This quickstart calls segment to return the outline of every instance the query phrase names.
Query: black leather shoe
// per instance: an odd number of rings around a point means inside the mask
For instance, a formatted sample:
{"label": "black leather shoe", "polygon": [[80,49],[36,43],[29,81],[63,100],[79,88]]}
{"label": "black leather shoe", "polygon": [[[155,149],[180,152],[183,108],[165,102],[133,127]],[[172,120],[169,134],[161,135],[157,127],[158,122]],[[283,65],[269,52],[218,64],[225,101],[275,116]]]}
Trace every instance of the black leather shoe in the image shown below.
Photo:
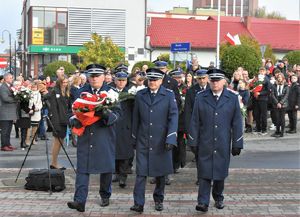
{"label": "black leather shoe", "polygon": [[296,130],[289,130],[287,131],[286,132],[286,133],[291,134],[295,134],[296,132]]}
{"label": "black leather shoe", "polygon": [[67,204],[70,209],[75,209],[80,212],[85,212],[85,205],[84,203],[80,203],[75,201],[73,202],[68,202]]}
{"label": "black leather shoe", "polygon": [[119,183],[119,187],[121,188],[125,188],[126,186],[126,181],[122,180],[120,180]]}
{"label": "black leather shoe", "polygon": [[64,167],[58,168],[52,165],[50,165],[50,169],[55,169],[66,170],[66,168]]}
{"label": "black leather shoe", "polygon": [[109,205],[109,198],[102,198],[100,204],[101,207],[105,207]]}
{"label": "black leather shoe", "polygon": [[276,137],[276,138],[280,137],[280,134],[278,132],[274,132],[276,133],[271,134],[271,137]]}
{"label": "black leather shoe", "polygon": [[144,211],[143,206],[139,205],[135,205],[137,204],[133,205],[134,206],[130,207],[130,210],[140,213],[142,213]]}
{"label": "black leather shoe", "polygon": [[223,201],[215,201],[215,205],[214,206],[218,209],[223,209],[224,208],[224,204]]}
{"label": "black leather shoe", "polygon": [[157,211],[161,211],[165,208],[163,208],[163,203],[161,202],[155,202],[155,210]]}
{"label": "black leather shoe", "polygon": [[201,204],[196,205],[195,209],[198,211],[207,212],[208,210],[208,206],[204,204],[199,203]]}

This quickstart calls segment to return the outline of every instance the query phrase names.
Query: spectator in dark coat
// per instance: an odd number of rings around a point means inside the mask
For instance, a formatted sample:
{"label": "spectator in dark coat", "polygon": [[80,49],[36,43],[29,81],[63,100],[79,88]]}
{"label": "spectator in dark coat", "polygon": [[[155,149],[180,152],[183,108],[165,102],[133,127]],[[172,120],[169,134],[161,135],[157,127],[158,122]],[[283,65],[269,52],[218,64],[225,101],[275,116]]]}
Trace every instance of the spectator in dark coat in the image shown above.
{"label": "spectator in dark coat", "polygon": [[272,92],[272,98],[275,115],[275,121],[276,131],[270,136],[277,137],[283,137],[284,135],[285,121],[285,115],[286,109],[288,105],[288,100],[289,88],[287,84],[285,83],[285,79],[283,73],[279,73],[278,77],[277,75],[276,83],[273,87]]}
{"label": "spectator in dark coat", "polygon": [[0,116],[1,138],[1,151],[12,151],[16,149],[16,148],[11,145],[10,140],[10,136],[12,128],[13,122],[15,120],[17,120],[17,103],[15,99],[14,98],[13,93],[11,89],[13,78],[12,74],[8,73],[7,73],[3,76],[5,81],[1,84],[0,89]]}
{"label": "spectator in dark coat", "polygon": [[262,66],[259,70],[258,80],[262,79],[263,85],[262,83],[263,86],[261,91],[254,94],[254,105],[253,110],[254,114],[254,118],[256,122],[256,131],[254,131],[254,134],[266,135],[267,133],[267,112],[268,98],[271,91],[270,81],[269,80],[266,75],[266,69]]}
{"label": "spectator in dark coat", "polygon": [[292,134],[297,132],[297,111],[299,110],[300,106],[300,87],[299,83],[297,83],[298,76],[294,74],[294,75],[291,76],[291,86],[289,91],[288,100],[288,106],[287,111],[289,119],[289,130],[286,132]]}
{"label": "spectator in dark coat", "polygon": [[61,148],[61,144],[66,135],[68,122],[69,118],[71,114],[70,88],[68,78],[68,77],[64,75],[57,79],[55,88],[49,93],[50,113],[50,118],[52,123],[54,127],[53,131],[54,141],[53,139],[52,154],[51,163],[50,167],[54,169],[60,167],[57,160],[59,152]]}

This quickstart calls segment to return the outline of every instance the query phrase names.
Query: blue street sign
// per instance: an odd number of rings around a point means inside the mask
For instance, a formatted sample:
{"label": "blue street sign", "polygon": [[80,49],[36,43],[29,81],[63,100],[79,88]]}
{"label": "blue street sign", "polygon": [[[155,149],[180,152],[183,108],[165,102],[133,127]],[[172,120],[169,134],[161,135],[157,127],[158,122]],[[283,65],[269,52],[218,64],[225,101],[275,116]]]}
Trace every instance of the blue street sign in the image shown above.
{"label": "blue street sign", "polygon": [[188,42],[184,43],[171,43],[171,52],[186,52],[190,51],[190,43]]}

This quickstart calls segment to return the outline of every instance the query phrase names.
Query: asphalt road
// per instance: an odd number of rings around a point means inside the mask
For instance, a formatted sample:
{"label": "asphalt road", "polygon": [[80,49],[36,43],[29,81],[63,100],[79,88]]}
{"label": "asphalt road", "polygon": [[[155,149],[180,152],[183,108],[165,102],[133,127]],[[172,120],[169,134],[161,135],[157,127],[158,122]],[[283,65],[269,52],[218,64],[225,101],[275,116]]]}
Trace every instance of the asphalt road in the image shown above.
{"label": "asphalt road", "polygon": [[[245,134],[245,145],[240,156],[234,157],[231,158],[231,168],[278,169],[300,169],[300,134],[285,135],[285,137],[276,139],[270,136],[271,131],[269,134],[265,136],[260,136],[249,134]],[[24,168],[44,168],[47,166],[46,149],[45,141],[38,141],[38,145],[33,145],[31,149],[24,165]],[[0,152],[0,168],[17,168],[21,167],[23,161],[26,153],[26,149],[25,151],[18,148],[18,150],[11,152]],[[76,149],[70,145],[66,146],[66,150],[70,157],[74,165],[76,165]],[[71,167],[63,151],[61,149],[59,160],[61,165],[69,168]],[[187,154],[187,167],[194,168],[195,164],[193,161],[193,154],[188,151]],[[12,138],[12,144],[18,145],[20,140]],[[49,150],[51,150],[51,141],[48,141]]]}

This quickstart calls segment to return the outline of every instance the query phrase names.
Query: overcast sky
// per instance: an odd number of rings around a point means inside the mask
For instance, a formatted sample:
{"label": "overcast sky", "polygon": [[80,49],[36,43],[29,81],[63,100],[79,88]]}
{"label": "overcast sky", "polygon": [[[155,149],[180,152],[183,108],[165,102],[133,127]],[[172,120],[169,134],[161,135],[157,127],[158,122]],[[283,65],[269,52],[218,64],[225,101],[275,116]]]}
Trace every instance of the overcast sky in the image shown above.
{"label": "overcast sky", "polygon": [[[16,37],[16,31],[21,28],[21,20],[22,4],[23,0],[2,0],[0,10],[0,29],[1,33],[0,40],[2,39],[2,34],[6,43],[0,44],[0,52],[3,52],[4,50],[9,48],[9,37],[7,32],[2,31],[7,30],[12,34],[12,48],[14,45],[14,41]],[[273,11],[277,11],[290,20],[299,20],[300,16],[299,7],[300,9],[299,0],[259,0],[259,7],[266,6],[267,12]],[[175,6],[179,6],[192,8],[192,0],[147,0],[148,4],[148,10],[155,11],[164,11],[172,9]]]}

